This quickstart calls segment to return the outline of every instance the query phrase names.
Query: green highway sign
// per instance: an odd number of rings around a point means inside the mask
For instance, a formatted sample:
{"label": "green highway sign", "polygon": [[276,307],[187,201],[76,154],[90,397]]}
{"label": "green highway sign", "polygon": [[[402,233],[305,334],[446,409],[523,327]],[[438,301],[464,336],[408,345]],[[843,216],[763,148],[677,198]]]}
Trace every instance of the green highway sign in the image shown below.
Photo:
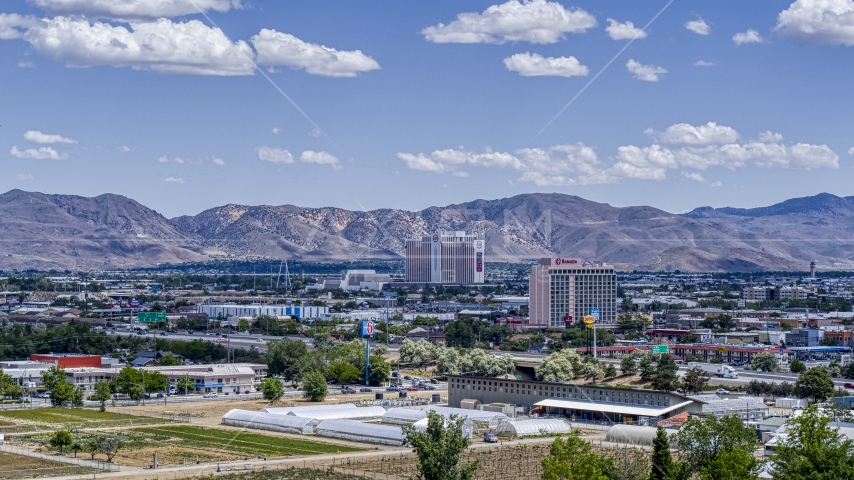
{"label": "green highway sign", "polygon": [[660,353],[658,354],[665,353],[669,353],[669,345],[653,345],[652,348],[652,353]]}
{"label": "green highway sign", "polygon": [[161,311],[159,312],[139,312],[137,321],[140,323],[153,323],[166,321],[166,312]]}

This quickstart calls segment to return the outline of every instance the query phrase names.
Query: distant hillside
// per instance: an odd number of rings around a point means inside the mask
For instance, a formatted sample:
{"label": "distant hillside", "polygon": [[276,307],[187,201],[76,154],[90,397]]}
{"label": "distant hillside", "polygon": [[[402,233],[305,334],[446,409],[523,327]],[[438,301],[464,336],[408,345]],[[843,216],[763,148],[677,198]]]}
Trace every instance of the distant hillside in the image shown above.
{"label": "distant hillside", "polygon": [[746,209],[702,207],[682,216],[645,206],[619,208],[564,194],[526,194],[498,200],[481,200],[412,212],[392,209],[357,212],[332,207],[311,209],[291,205],[273,206],[228,205],[169,220],[132,200],[114,194],[90,198],[32,193],[14,190],[0,196],[0,268],[97,268],[143,266],[221,258],[259,257],[330,261],[402,258],[404,238],[446,230],[466,230],[486,237],[488,261],[519,261],[552,255],[571,256],[612,263],[624,270],[713,271],[807,270],[810,260],[816,260],[821,268],[854,269],[854,211],[854,197],[843,198],[828,194],[790,200],[768,207]]}

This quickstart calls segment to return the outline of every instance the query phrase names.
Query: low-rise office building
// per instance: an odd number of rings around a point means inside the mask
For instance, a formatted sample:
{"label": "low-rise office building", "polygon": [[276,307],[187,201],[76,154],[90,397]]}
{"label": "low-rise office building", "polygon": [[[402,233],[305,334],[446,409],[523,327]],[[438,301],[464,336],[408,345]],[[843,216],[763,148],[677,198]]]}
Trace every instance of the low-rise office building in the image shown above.
{"label": "low-rise office building", "polygon": [[[176,386],[179,380],[187,374],[195,386],[187,393],[202,393],[235,394],[256,391],[255,385],[265,378],[268,366],[261,364],[217,364],[215,365],[195,365],[151,367],[142,367],[143,370],[154,371],[164,374],[168,379],[170,386]],[[68,382],[83,390],[92,391],[96,382],[103,381],[111,381],[119,375],[121,368],[74,368],[65,370]]]}

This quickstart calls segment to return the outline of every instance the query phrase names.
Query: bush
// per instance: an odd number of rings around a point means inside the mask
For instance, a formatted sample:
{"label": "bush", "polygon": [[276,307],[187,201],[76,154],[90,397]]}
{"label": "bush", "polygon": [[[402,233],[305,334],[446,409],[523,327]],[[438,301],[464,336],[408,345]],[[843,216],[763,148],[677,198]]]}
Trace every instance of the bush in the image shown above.
{"label": "bush", "polygon": [[312,371],[303,375],[303,383],[304,397],[313,402],[319,402],[324,400],[328,393],[328,389],[325,377],[320,371]]}

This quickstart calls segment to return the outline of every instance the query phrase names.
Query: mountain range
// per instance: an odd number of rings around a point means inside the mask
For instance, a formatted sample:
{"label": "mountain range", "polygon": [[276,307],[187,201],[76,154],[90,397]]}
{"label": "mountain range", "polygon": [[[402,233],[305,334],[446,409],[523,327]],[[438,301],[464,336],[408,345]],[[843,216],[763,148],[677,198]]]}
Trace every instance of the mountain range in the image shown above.
{"label": "mountain range", "polygon": [[69,195],[54,195],[14,190],[0,195],[0,269],[91,270],[143,267],[227,258],[283,258],[310,261],[381,260],[402,259],[404,239],[447,230],[461,230],[477,233],[486,239],[486,261],[520,262],[547,256],[577,257],[611,263],[621,270],[670,271],[805,271],[813,259],[821,269],[854,270],[854,198],[824,194],[788,200],[771,206],[750,209],[701,207],[685,214],[674,214],[648,206],[616,207],[565,194],[524,194],[497,200],[481,200],[412,212],[398,209],[383,209],[361,212],[331,207],[309,208],[294,206],[248,206],[231,204],[207,210],[196,215],[167,218],[133,200],[119,195],[106,194],[91,198]]}

